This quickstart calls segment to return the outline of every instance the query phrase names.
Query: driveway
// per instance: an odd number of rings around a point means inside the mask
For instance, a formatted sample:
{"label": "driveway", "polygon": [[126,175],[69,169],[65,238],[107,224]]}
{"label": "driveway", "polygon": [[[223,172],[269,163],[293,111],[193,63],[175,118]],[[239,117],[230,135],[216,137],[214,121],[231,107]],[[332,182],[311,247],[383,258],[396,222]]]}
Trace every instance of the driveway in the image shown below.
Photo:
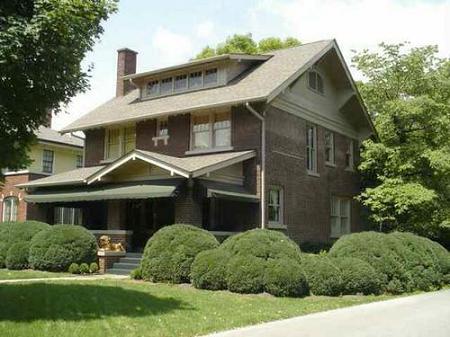
{"label": "driveway", "polygon": [[450,289],[440,291],[351,307],[277,321],[209,335],[208,337],[321,337],[391,337],[450,337]]}

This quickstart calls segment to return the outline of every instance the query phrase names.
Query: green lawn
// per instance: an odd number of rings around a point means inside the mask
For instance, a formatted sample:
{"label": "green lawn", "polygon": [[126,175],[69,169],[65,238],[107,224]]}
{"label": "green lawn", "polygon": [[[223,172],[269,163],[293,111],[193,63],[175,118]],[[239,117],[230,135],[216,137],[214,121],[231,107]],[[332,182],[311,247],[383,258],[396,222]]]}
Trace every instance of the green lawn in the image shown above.
{"label": "green lawn", "polygon": [[156,284],[126,280],[103,280],[94,283],[85,281],[58,281],[30,283],[0,284],[0,336],[56,336],[60,337],[73,336],[106,336],[110,337],[155,336],[193,336],[226,329],[347,306],[392,298],[388,296],[347,296],[339,298],[321,297],[307,297],[302,299],[278,298],[266,295],[240,295],[227,292],[214,292],[197,290],[188,286]]}
{"label": "green lawn", "polygon": [[72,276],[72,274],[64,273],[57,273],[47,272],[32,270],[17,270],[0,269],[0,280],[21,279],[44,278],[63,277]]}

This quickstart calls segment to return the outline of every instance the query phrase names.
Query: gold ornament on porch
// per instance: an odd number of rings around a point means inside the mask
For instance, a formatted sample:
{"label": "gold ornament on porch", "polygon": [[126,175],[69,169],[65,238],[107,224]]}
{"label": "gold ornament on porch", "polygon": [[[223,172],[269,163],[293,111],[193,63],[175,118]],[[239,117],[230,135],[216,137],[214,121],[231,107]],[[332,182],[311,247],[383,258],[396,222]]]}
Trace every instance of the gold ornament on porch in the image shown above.
{"label": "gold ornament on porch", "polygon": [[101,235],[98,241],[100,250],[111,251],[125,251],[124,247],[123,247],[122,243],[112,243],[110,237],[106,235]]}

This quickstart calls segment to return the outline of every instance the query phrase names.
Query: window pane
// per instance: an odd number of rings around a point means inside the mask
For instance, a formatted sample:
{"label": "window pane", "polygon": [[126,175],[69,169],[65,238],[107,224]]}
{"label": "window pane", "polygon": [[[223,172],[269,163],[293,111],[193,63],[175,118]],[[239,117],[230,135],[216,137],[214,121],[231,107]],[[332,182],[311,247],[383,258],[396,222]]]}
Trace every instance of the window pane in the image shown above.
{"label": "window pane", "polygon": [[223,147],[231,145],[231,122],[229,113],[219,113],[214,116],[215,120],[214,125],[214,145],[217,147]]}
{"label": "window pane", "polygon": [[150,96],[154,96],[158,94],[159,92],[159,81],[150,81],[147,85],[147,95]]}
{"label": "window pane", "polygon": [[309,72],[308,83],[309,87],[315,90],[317,89],[316,82],[316,72],[312,71]]}
{"label": "window pane", "polygon": [[136,135],[135,128],[133,125],[132,127],[128,127],[124,128],[124,153],[127,153],[135,149],[135,145]]}
{"label": "window pane", "polygon": [[189,78],[189,88],[197,88],[202,87],[202,72],[200,71],[198,72],[196,72],[190,73]]}
{"label": "window pane", "polygon": [[54,152],[50,150],[43,150],[43,172],[48,173],[52,173],[53,171],[53,162]]}
{"label": "window pane", "polygon": [[168,134],[168,120],[166,119],[162,119],[158,120],[158,125],[157,136],[167,136]]}
{"label": "window pane", "polygon": [[279,190],[273,189],[272,188],[269,192],[269,204],[272,205],[279,205]]}
{"label": "window pane", "polygon": [[83,167],[83,156],[81,155],[77,155],[76,162],[76,167],[79,168]]}
{"label": "window pane", "polygon": [[215,69],[209,69],[205,71],[204,82],[204,86],[209,85],[216,84],[217,82],[217,68],[213,68]]}
{"label": "window pane", "polygon": [[160,93],[163,94],[167,94],[172,93],[172,85],[173,81],[172,77],[170,77],[161,80],[160,89]]}
{"label": "window pane", "polygon": [[331,230],[331,236],[333,237],[337,237],[341,235],[340,230],[341,232],[340,218],[338,217],[332,217],[331,220],[331,227],[330,232]]}
{"label": "window pane", "polygon": [[180,90],[186,89],[187,87],[187,75],[185,74],[181,75],[179,75],[175,77],[174,89],[175,91]]}
{"label": "window pane", "polygon": [[194,116],[193,121],[193,144],[194,148],[199,149],[210,148],[210,126],[209,115],[204,115],[202,116]]}
{"label": "window pane", "polygon": [[278,222],[280,221],[279,216],[279,207],[277,206],[269,206],[268,209],[268,220],[271,222]]}

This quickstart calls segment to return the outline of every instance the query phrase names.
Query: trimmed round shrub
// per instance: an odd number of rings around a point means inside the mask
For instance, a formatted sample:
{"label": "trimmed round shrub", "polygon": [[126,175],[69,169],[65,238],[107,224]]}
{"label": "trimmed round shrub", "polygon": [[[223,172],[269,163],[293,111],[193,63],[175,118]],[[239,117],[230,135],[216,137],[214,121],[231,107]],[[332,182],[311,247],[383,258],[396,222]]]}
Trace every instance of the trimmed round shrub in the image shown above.
{"label": "trimmed round shrub", "polygon": [[306,278],[298,261],[291,259],[272,259],[267,261],[265,272],[265,276],[264,285],[265,291],[275,296],[284,297],[299,297],[309,295],[309,287]]}
{"label": "trimmed round shrub", "polygon": [[323,256],[308,254],[303,254],[301,260],[301,267],[305,275],[311,291],[314,295],[321,296],[337,296],[341,294],[343,282],[340,271],[333,263],[333,260]]}
{"label": "trimmed round shrub", "polygon": [[72,225],[55,225],[46,230],[40,232],[34,236],[31,242],[30,255],[29,259],[30,265],[33,269],[53,271],[65,271],[69,267],[71,263],[90,263],[96,259],[97,245],[95,237],[84,227]]}
{"label": "trimmed round shrub", "polygon": [[332,259],[332,263],[340,270],[342,281],[342,294],[347,295],[362,294],[366,295],[371,294],[380,294],[383,287],[383,276],[381,275],[365,261],[355,258],[347,257],[342,258],[336,258]]}
{"label": "trimmed round shrub", "polygon": [[88,274],[90,272],[89,267],[90,266],[86,263],[81,263],[79,269],[81,274]]}
{"label": "trimmed round shrub", "polygon": [[140,280],[142,279],[142,275],[141,268],[137,268],[133,270],[132,270],[130,274],[130,276],[131,278],[136,280]]}
{"label": "trimmed round shrub", "polygon": [[80,268],[79,264],[75,263],[71,263],[68,269],[68,272],[72,274],[80,274]]}
{"label": "trimmed round shrub", "polygon": [[432,248],[433,244],[431,240],[421,237],[411,233],[397,232],[388,234],[390,237],[398,241],[398,253],[402,259],[404,267],[406,271],[407,279],[405,286],[408,291],[411,291],[417,289],[427,291],[432,289],[438,286],[442,283],[443,277],[439,260]]}
{"label": "trimmed round shrub", "polygon": [[29,246],[28,242],[24,241],[12,244],[8,250],[7,255],[5,260],[5,264],[8,269],[15,270],[25,269],[28,268]]}
{"label": "trimmed round shrub", "polygon": [[227,266],[227,286],[228,290],[238,293],[260,293],[264,291],[265,277],[265,260],[251,255],[237,255],[232,257]]}
{"label": "trimmed round shrub", "polygon": [[191,277],[193,285],[197,288],[201,289],[218,290],[222,290],[227,288],[226,276],[227,264],[230,258],[230,254],[224,249],[216,248],[217,249],[208,250],[201,252],[196,256],[191,268]]}
{"label": "trimmed round shrub", "polygon": [[176,224],[170,226],[164,227],[156,232],[147,243],[144,252],[141,265],[143,279],[158,282],[185,283],[190,282],[191,265],[197,254],[205,250],[216,248],[219,244],[215,237],[207,231],[194,226],[181,224]]}
{"label": "trimmed round shrub", "polygon": [[383,285],[387,285],[392,280],[396,279],[403,283],[408,279],[402,258],[398,252],[401,245],[398,241],[391,237],[387,234],[374,232],[362,232],[343,236],[337,240],[330,250],[329,257],[354,257],[365,261],[371,265],[374,269],[382,275],[383,279]]}
{"label": "trimmed round shrub", "polygon": [[[42,222],[34,221],[27,221],[23,222],[8,222],[0,224],[0,267],[4,267],[6,265],[6,261],[9,249],[16,243],[21,243],[25,242],[29,244],[34,235],[43,230],[50,228],[50,225]],[[27,262],[23,265],[28,266],[28,255],[27,257]],[[11,261],[15,259],[17,257],[11,257]],[[16,270],[19,265],[16,264]]]}
{"label": "trimmed round shrub", "polygon": [[92,262],[89,266],[89,272],[92,273],[97,273],[99,271],[99,267],[97,263],[96,262]]}
{"label": "trimmed round shrub", "polygon": [[299,246],[284,234],[276,231],[263,229],[254,229],[230,237],[222,243],[221,248],[227,250],[232,255],[250,255],[264,259],[275,259],[282,258],[297,259],[300,257],[301,253]]}

